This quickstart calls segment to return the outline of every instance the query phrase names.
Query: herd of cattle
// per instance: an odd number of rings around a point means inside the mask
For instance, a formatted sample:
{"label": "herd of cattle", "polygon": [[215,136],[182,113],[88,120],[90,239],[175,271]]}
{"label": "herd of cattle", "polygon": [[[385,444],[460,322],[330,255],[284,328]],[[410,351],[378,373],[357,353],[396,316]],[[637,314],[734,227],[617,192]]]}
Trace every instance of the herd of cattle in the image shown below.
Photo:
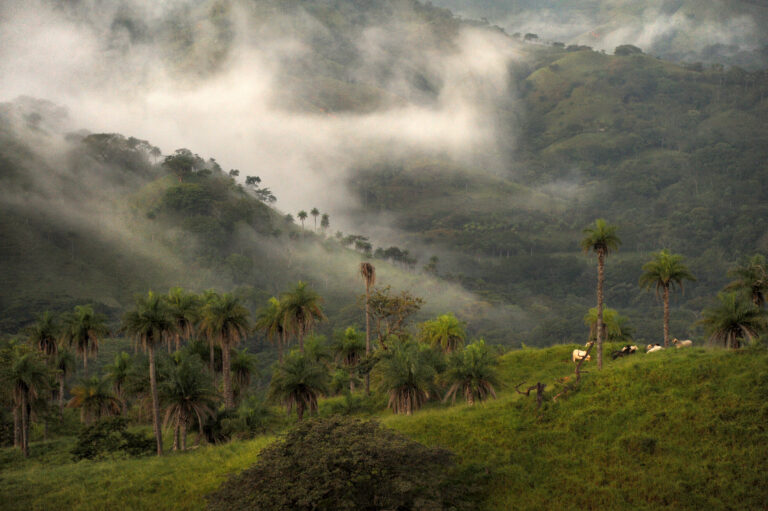
{"label": "herd of cattle", "polygon": [[[634,345],[626,345],[619,350],[612,353],[611,356],[614,360],[621,357],[632,355],[638,351],[638,347]],[[582,360],[587,361],[591,360],[591,356],[584,350],[577,349],[573,350],[572,359],[575,364]],[[691,347],[694,343],[690,340],[679,340],[676,338],[672,340],[672,344],[677,348]],[[662,350],[665,348],[659,344],[649,344],[646,348],[646,353],[650,353]],[[590,344],[588,341],[587,348]]]}

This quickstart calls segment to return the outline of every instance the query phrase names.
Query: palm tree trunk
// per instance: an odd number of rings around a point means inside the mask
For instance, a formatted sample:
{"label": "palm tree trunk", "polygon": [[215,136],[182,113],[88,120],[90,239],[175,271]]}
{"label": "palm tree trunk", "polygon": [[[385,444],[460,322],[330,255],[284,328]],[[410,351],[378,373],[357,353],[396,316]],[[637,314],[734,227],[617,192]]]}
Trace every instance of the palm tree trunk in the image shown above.
{"label": "palm tree trunk", "polygon": [[297,403],[297,409],[298,421],[302,421],[303,419],[304,410],[304,406],[303,402],[299,400]]}
{"label": "palm tree trunk", "polygon": [[58,402],[60,414],[60,417],[63,417],[64,399],[64,375],[60,373],[59,378],[59,391]]}
{"label": "palm tree trunk", "polygon": [[180,432],[181,450],[184,451],[186,450],[186,439],[187,433],[186,414],[182,412],[182,416],[180,422]]}
{"label": "palm tree trunk", "polygon": [[214,346],[213,339],[209,339],[209,367],[213,380],[213,387],[216,388],[216,384],[215,363],[214,364],[215,357],[215,350]]}
{"label": "palm tree trunk", "polygon": [[153,422],[154,432],[156,437],[157,447],[157,455],[161,457],[163,453],[162,434],[160,426],[159,409],[157,385],[156,378],[155,367],[154,346],[150,345],[148,348],[149,360],[150,383],[152,402]]}
{"label": "palm tree trunk", "polygon": [[87,349],[86,347],[86,351],[83,352],[84,362],[84,378],[87,377],[88,370],[87,367],[88,358],[87,353]]}
{"label": "palm tree trunk", "polygon": [[664,344],[665,348],[669,348],[669,322],[670,318],[669,297],[669,287],[667,284],[664,288],[664,293],[663,297],[664,303],[664,316],[663,320],[664,338]]}
{"label": "palm tree trunk", "polygon": [[172,450],[175,451],[179,450],[180,438],[180,425],[178,420],[174,427],[174,439],[173,441]]}
{"label": "palm tree trunk", "polygon": [[302,325],[299,325],[298,332],[298,338],[300,350],[303,354],[304,350],[304,344],[303,340],[304,334]]}
{"label": "palm tree trunk", "polygon": [[14,447],[21,447],[21,442],[22,436],[21,431],[21,427],[20,406],[14,406],[13,411],[14,430],[13,433],[14,434],[13,439],[14,443],[13,444]]}
{"label": "palm tree trunk", "polygon": [[596,336],[597,358],[597,363],[598,369],[602,369],[603,361],[603,340],[602,336],[603,328],[603,294],[604,270],[605,254],[601,249],[598,253],[598,271],[597,294],[597,332]]}
{"label": "palm tree trunk", "polygon": [[[366,358],[370,355],[371,350],[370,333],[370,324],[369,303],[370,287],[366,281],[366,291],[365,308],[366,330]],[[370,395],[370,373],[368,372],[365,376],[365,387],[366,395]]]}
{"label": "palm tree trunk", "polygon": [[225,401],[226,408],[231,409],[235,407],[230,370],[230,352],[228,344],[222,343],[221,347],[222,351],[222,366]]}
{"label": "palm tree trunk", "polygon": [[283,361],[283,347],[285,346],[286,342],[286,333],[284,329],[283,329],[280,335],[281,337],[282,338],[278,340],[278,350],[279,362],[282,363]]}
{"label": "palm tree trunk", "polygon": [[26,392],[21,392],[21,449],[23,457],[28,457],[28,438],[29,432],[28,428],[29,426],[28,422],[29,422],[27,402],[27,397]]}

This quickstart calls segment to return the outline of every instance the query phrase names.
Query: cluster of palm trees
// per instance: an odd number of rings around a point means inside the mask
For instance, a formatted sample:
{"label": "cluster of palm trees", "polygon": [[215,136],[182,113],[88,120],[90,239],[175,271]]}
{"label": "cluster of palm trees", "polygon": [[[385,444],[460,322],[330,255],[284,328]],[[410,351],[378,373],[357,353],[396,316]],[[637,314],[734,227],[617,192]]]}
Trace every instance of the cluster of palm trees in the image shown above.
{"label": "cluster of palm trees", "polygon": [[[318,227],[317,222],[319,216],[321,220],[320,225],[321,228],[325,233],[330,226],[329,214],[325,213],[321,214],[317,207],[313,207],[309,214],[313,216],[314,222],[314,229],[316,233],[318,231]],[[301,223],[302,229],[304,228],[304,222],[309,216],[305,210],[301,210],[297,213],[297,217]]]}
{"label": "cluster of palm trees", "polygon": [[[707,330],[710,342],[737,349],[745,339],[753,340],[766,331],[768,324],[764,310],[765,294],[768,289],[768,267],[764,256],[756,255],[739,266],[729,271],[729,276],[734,279],[718,297],[718,305],[703,311],[703,318],[700,322]],[[598,262],[597,295],[597,307],[590,310],[584,320],[590,327],[590,339],[596,341],[598,368],[602,368],[603,342],[608,334],[613,340],[626,340],[632,334],[626,319],[612,309],[604,309],[604,298],[603,293],[605,260],[610,253],[618,250],[621,241],[617,234],[617,226],[608,224],[604,219],[597,219],[594,224],[583,230],[584,237],[581,241],[581,247],[586,252],[595,252]],[[652,254],[652,259],[643,265],[639,285],[647,290],[654,289],[657,297],[661,296],[664,308],[663,317],[663,332],[664,346],[668,347],[670,343],[669,323],[670,319],[670,292],[678,287],[682,292],[685,280],[694,282],[695,278],[685,264],[683,256],[664,249]]]}

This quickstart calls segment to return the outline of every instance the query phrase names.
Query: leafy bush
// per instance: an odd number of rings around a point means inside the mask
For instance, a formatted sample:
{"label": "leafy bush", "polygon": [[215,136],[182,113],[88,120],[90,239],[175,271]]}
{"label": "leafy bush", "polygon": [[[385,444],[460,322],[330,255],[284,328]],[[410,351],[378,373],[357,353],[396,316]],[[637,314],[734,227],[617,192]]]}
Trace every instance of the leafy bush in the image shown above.
{"label": "leafy bush", "polygon": [[[263,450],[256,465],[225,482],[220,489],[209,496],[208,506],[211,511],[223,510],[230,511],[257,509],[265,511],[338,510],[448,510],[479,509],[480,488],[476,476],[459,468],[452,453],[443,449],[427,447],[371,422],[335,417],[305,421],[288,433],[286,437]],[[475,469],[470,473],[484,473]]]}
{"label": "leafy bush", "polygon": [[155,440],[145,435],[127,432],[127,421],[119,416],[101,420],[89,426],[83,428],[78,436],[78,442],[71,452],[76,460],[104,458],[121,452],[131,456],[137,456],[154,452],[155,446]]}

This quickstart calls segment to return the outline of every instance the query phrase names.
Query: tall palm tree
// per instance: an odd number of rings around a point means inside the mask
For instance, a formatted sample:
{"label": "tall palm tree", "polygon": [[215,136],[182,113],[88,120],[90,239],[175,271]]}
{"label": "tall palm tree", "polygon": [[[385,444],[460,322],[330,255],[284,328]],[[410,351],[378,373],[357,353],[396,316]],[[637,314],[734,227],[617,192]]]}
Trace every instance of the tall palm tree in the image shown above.
{"label": "tall palm tree", "polygon": [[247,337],[247,333],[250,329],[249,320],[249,311],[240,303],[240,299],[229,293],[225,293],[203,306],[201,328],[209,338],[214,340],[221,347],[222,357],[222,367],[225,403],[226,408],[235,408],[231,377],[230,352],[232,347]]}
{"label": "tall palm tree", "polygon": [[307,211],[302,210],[298,212],[297,216],[301,222],[302,228],[303,230],[304,228],[304,222],[308,216],[306,212]]}
{"label": "tall palm tree", "polygon": [[[619,314],[617,310],[605,306],[603,312],[603,322],[602,337],[605,341],[616,342],[627,342],[632,340],[633,330],[629,323],[629,319]],[[597,324],[597,307],[589,309],[588,313],[584,317],[584,322],[590,329],[588,341],[595,341],[597,334],[596,328]]]}
{"label": "tall palm tree", "polygon": [[159,412],[158,386],[156,376],[155,348],[161,345],[165,339],[176,333],[177,327],[164,300],[159,296],[150,291],[147,296],[137,298],[135,307],[124,315],[122,329],[147,351],[149,360],[150,391],[151,395],[154,433],[156,437],[158,457],[163,454],[162,436]]}
{"label": "tall palm tree", "polygon": [[93,355],[98,354],[98,344],[100,340],[109,335],[109,331],[105,323],[106,319],[102,314],[96,313],[90,305],[76,306],[74,312],[66,316],[63,331],[63,339],[70,347],[74,344],[76,352],[83,357],[84,370],[84,374],[87,375],[87,365],[89,353]]}
{"label": "tall palm tree", "polygon": [[695,281],[695,278],[683,263],[683,256],[674,254],[665,249],[653,254],[653,259],[642,266],[643,273],[639,281],[640,286],[648,290],[655,288],[656,297],[662,291],[664,306],[663,327],[665,348],[669,346],[669,319],[670,315],[669,300],[670,289],[676,285],[683,291],[683,280]]}
{"label": "tall palm tree", "polygon": [[279,361],[282,362],[283,358],[283,349],[286,339],[285,316],[282,303],[276,297],[271,297],[265,307],[259,310],[255,324],[255,329],[264,332],[267,341],[277,346]]}
{"label": "tall palm tree", "polygon": [[72,388],[72,397],[66,406],[73,408],[79,408],[81,412],[81,422],[87,425],[91,423],[94,419],[98,419],[104,416],[119,415],[122,408],[122,404],[118,398],[109,390],[109,379],[101,379],[97,375],[83,380]]}
{"label": "tall palm tree", "polygon": [[727,285],[725,289],[735,291],[743,290],[749,294],[753,303],[759,307],[761,307],[765,304],[766,300],[765,296],[768,291],[768,266],[766,259],[763,255],[758,254],[753,256],[741,265],[728,271],[728,276],[736,280]]}
{"label": "tall palm tree", "polygon": [[49,362],[55,361],[55,357],[58,350],[57,341],[61,334],[59,327],[56,322],[55,316],[49,311],[45,311],[37,318],[36,322],[27,328],[30,343],[38,349],[46,357]]}
{"label": "tall palm tree", "polygon": [[735,349],[739,348],[745,339],[751,340],[765,332],[768,326],[765,315],[758,306],[737,292],[718,293],[718,304],[714,307],[703,310],[703,319],[699,321],[708,329],[710,343],[716,344]]}
{"label": "tall palm tree", "polygon": [[174,450],[179,449],[183,451],[186,447],[187,425],[192,420],[196,420],[201,436],[203,425],[206,419],[214,414],[216,407],[217,395],[204,372],[202,364],[196,356],[187,356],[175,367],[171,371],[161,386],[161,391],[164,410],[164,425],[174,425]]}
{"label": "tall palm tree", "polygon": [[257,360],[256,356],[248,353],[246,349],[238,350],[234,349],[231,364],[232,380],[237,393],[240,395],[247,390],[251,383],[252,377],[258,373],[256,364]]}
{"label": "tall palm tree", "polygon": [[321,219],[321,229],[323,230],[324,234],[330,226],[329,216],[327,213],[323,213]]}
{"label": "tall palm tree", "polygon": [[25,351],[19,348],[13,348],[10,361],[10,367],[3,375],[4,385],[12,391],[15,415],[20,417],[20,445],[23,457],[28,457],[29,449],[30,412],[32,401],[49,390],[49,373],[44,362],[40,359],[38,354]]}
{"label": "tall palm tree", "polygon": [[304,282],[300,281],[293,290],[284,294],[282,298],[283,309],[288,329],[297,336],[299,343],[300,351],[304,350],[303,339],[304,341],[304,335],[312,330],[316,322],[322,321],[326,319],[321,307],[322,298]]}
{"label": "tall palm tree", "polygon": [[463,350],[452,353],[448,359],[448,367],[444,378],[450,385],[443,400],[446,401],[450,398],[454,403],[458,392],[464,395],[468,405],[472,405],[477,401],[483,401],[490,396],[496,398],[495,388],[500,384],[495,370],[496,361],[483,340],[478,340],[466,346]]}
{"label": "tall palm tree", "polygon": [[75,358],[71,351],[64,349],[58,349],[54,367],[57,373],[57,377],[59,389],[58,394],[58,401],[60,417],[63,416],[64,400],[65,382],[67,377],[74,373],[76,364]]}
{"label": "tall palm tree", "polygon": [[[375,267],[370,262],[362,262],[360,265],[360,274],[363,279],[365,286],[365,313],[366,335],[366,357],[370,356],[371,352],[370,327],[370,308],[369,304],[370,298],[370,290],[373,285],[375,285],[376,279]],[[370,375],[366,373],[365,380],[365,386],[366,394],[370,394]]]}
{"label": "tall palm tree", "polygon": [[112,388],[116,396],[121,403],[123,415],[127,414],[127,408],[126,383],[130,376],[131,368],[131,358],[129,354],[125,352],[121,352],[115,356],[114,363],[105,367],[107,378],[112,384]]}
{"label": "tall palm tree", "polygon": [[181,287],[175,287],[170,289],[168,294],[165,298],[169,306],[170,312],[177,328],[175,335],[174,333],[175,349],[178,351],[181,345],[181,341],[188,341],[194,335],[194,327],[199,320],[200,308],[200,298],[195,294],[185,292]]}
{"label": "tall palm tree", "polygon": [[320,395],[327,393],[328,375],[325,367],[318,363],[313,361],[303,353],[293,350],[286,357],[283,363],[278,365],[274,371],[270,385],[268,395],[269,399],[284,404],[290,413],[295,406],[299,422],[303,419],[304,414],[307,410],[312,414],[317,412],[318,406],[318,399]]}
{"label": "tall palm tree", "polygon": [[401,413],[411,415],[417,410],[429,399],[435,374],[435,370],[426,351],[421,349],[418,343],[406,340],[393,344],[392,348],[386,351],[385,355],[376,367],[380,389],[388,394],[389,398],[388,405],[396,414]]}
{"label": "tall palm tree", "polygon": [[[584,237],[580,243],[582,249],[585,253],[596,252],[598,263],[597,294],[597,317],[599,325],[603,325],[603,295],[605,259],[611,251],[617,250],[621,242],[616,233],[617,227],[613,225],[608,225],[604,219],[597,219],[593,226],[588,227],[583,230]],[[602,332],[603,328],[597,328],[597,348],[598,368],[602,369],[603,353],[603,345]]]}
{"label": "tall palm tree", "polygon": [[421,325],[421,340],[430,345],[440,347],[446,354],[457,350],[462,346],[466,336],[463,323],[456,318],[451,312],[440,316],[434,320],[428,321]]}
{"label": "tall palm tree", "polygon": [[[214,338],[210,336],[206,336],[208,340],[209,350],[209,369],[212,379],[214,388],[216,385],[216,369],[215,365],[216,359],[215,354],[215,345],[216,343]],[[203,311],[208,304],[220,299],[220,295],[214,290],[210,289],[205,291],[202,296],[202,304],[200,310],[200,315],[199,319],[201,323],[198,327],[202,330]]]}
{"label": "tall palm tree", "polygon": [[337,360],[346,368],[349,374],[349,386],[352,393],[355,391],[355,379],[352,374],[359,363],[363,354],[365,353],[365,344],[362,334],[354,327],[349,327],[342,332],[337,332],[331,345],[331,349],[335,355]]}
{"label": "tall palm tree", "polygon": [[319,210],[315,207],[313,207],[310,212],[310,213],[313,217],[314,221],[314,230],[317,231],[317,219],[320,214]]}

